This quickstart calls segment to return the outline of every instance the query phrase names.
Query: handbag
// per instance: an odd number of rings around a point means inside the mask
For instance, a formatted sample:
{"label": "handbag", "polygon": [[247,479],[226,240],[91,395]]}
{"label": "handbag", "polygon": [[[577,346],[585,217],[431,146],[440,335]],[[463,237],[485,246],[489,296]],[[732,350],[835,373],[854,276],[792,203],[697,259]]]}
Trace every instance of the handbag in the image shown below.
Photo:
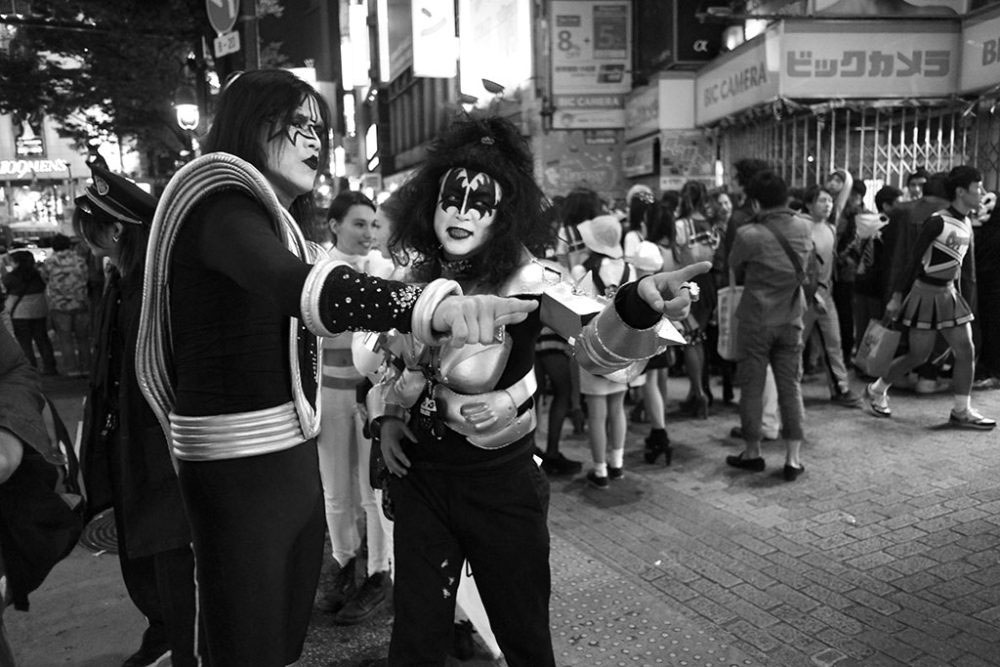
{"label": "handbag", "polygon": [[717,304],[718,338],[717,349],[720,357],[728,361],[734,361],[737,357],[737,318],[736,313],[744,288],[735,284],[734,273],[731,269],[729,285],[721,288],[717,292]]}
{"label": "handbag", "polygon": [[860,372],[870,377],[881,377],[886,374],[893,359],[901,338],[901,332],[888,327],[878,320],[871,318],[859,345],[855,360],[855,365]]}

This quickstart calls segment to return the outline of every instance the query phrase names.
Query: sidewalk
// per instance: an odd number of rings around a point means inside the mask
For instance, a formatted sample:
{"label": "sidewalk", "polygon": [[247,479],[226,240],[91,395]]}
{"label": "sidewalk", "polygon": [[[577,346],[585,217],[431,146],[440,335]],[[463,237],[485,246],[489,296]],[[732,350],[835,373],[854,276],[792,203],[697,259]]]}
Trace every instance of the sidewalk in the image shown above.
{"label": "sidewalk", "polygon": [[[675,450],[671,467],[644,464],[640,448],[647,427],[631,424],[623,479],[606,490],[588,488],[582,476],[552,479],[551,515],[553,588],[551,618],[557,663],[562,666],[642,665],[779,666],[925,665],[986,666],[1000,663],[1000,434],[951,430],[945,426],[951,395],[921,396],[894,391],[892,420],[828,404],[824,383],[805,384],[808,442],[802,452],[807,471],[795,484],[781,480],[782,447],[767,443],[765,473],[749,473],[725,467],[724,456],[738,451],[740,445],[724,436],[739,421],[734,408],[716,407],[708,420],[677,421],[668,426]],[[77,548],[32,597],[31,613],[7,612],[5,619],[21,667],[113,667],[135,649],[144,623],[125,596],[115,557]],[[358,628],[338,628],[317,611],[308,637],[301,667],[351,666],[386,655],[391,618],[387,613]],[[77,418],[80,386],[55,387],[57,404],[68,420]],[[1000,415],[1000,390],[974,393],[973,400],[986,415]],[[589,461],[586,439],[567,435],[562,450],[570,457]],[[680,399],[687,382],[671,379],[670,398]],[[466,665],[494,665],[485,654]]]}

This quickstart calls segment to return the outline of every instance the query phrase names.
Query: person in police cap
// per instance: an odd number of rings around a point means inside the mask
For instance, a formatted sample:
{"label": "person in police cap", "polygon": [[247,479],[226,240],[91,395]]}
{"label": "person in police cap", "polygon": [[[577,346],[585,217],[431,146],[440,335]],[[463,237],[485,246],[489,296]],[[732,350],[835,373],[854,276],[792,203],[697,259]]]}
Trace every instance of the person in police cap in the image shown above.
{"label": "person in police cap", "polygon": [[88,518],[113,506],[121,570],[130,598],[149,621],[139,649],[122,664],[127,667],[156,664],[169,650],[174,666],[196,665],[194,560],[190,532],[168,446],[157,420],[138,388],[134,366],[146,246],[157,200],[130,181],[97,165],[91,165],[93,182],[76,201],[73,226],[98,258],[107,258],[110,267],[104,293],[98,309],[80,456],[88,498]]}

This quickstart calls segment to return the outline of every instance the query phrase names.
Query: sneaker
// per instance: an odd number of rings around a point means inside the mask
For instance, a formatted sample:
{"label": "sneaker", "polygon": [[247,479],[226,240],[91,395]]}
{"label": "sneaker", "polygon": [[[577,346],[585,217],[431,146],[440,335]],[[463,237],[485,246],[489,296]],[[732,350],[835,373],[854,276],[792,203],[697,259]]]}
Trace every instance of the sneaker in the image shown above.
{"label": "sneaker", "polygon": [[866,385],[865,393],[870,409],[876,416],[883,417],[891,417],[891,411],[888,400],[887,392],[880,394],[873,391],[872,384]]}
{"label": "sneaker", "polygon": [[[356,573],[355,569],[356,559],[352,558],[346,565],[340,566],[329,589],[323,594],[317,605],[321,611],[329,613],[338,613],[357,592]],[[337,565],[336,559],[333,565]]]}
{"label": "sneaker", "polygon": [[591,470],[586,477],[588,483],[595,488],[606,489],[609,484],[609,480],[608,476],[598,476],[595,470]]}
{"label": "sneaker", "polygon": [[163,662],[171,656],[171,649],[166,639],[157,637],[160,633],[153,628],[148,628],[144,633],[140,648],[123,662],[121,667],[158,667],[167,663]]}
{"label": "sneaker", "polygon": [[[731,430],[729,434],[731,438],[738,439],[743,439],[743,431],[741,426],[734,426]],[[762,433],[762,441],[775,441],[779,438],[776,436],[771,436]]]}
{"label": "sneaker", "polygon": [[957,412],[953,409],[950,414],[949,422],[951,426],[961,428],[977,430],[991,430],[996,427],[996,420],[985,417],[972,408],[969,408],[961,412]]}
{"label": "sneaker", "polygon": [[352,625],[362,622],[386,606],[391,598],[392,583],[388,571],[381,571],[369,576],[355,594],[340,610],[333,618],[334,625]]}
{"label": "sneaker", "polygon": [[619,480],[623,478],[624,472],[623,467],[614,467],[608,466],[608,479],[613,480]]}
{"label": "sneaker", "polygon": [[854,408],[858,408],[862,407],[863,402],[861,397],[853,391],[848,389],[837,394],[831,397],[830,401],[835,404],[843,407]]}
{"label": "sneaker", "polygon": [[952,385],[950,380],[941,378],[937,379],[923,378],[919,378],[914,387],[914,392],[918,394],[928,395],[950,391]]}
{"label": "sneaker", "polygon": [[572,475],[578,473],[582,470],[582,462],[570,459],[566,457],[560,452],[552,456],[543,456],[543,460],[541,466],[544,472],[551,475]]}

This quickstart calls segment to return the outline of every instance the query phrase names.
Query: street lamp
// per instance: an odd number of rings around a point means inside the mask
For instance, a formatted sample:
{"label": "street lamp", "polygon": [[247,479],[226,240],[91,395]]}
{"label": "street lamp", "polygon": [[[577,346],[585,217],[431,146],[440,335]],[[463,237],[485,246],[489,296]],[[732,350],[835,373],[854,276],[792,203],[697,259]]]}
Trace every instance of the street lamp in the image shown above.
{"label": "street lamp", "polygon": [[186,131],[193,131],[197,128],[200,121],[200,114],[197,96],[193,87],[184,83],[176,90],[174,101],[174,105],[177,123],[180,128]]}

